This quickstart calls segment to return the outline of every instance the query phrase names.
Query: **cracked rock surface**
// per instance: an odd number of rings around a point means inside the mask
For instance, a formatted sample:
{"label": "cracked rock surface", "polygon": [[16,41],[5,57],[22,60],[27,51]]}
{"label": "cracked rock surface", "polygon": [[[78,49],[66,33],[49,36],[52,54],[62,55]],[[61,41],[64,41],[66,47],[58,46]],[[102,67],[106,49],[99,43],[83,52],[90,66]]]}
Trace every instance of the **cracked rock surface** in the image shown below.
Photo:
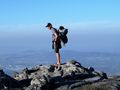
{"label": "cracked rock surface", "polygon": [[72,60],[58,66],[54,65],[38,65],[30,69],[26,68],[20,72],[16,72],[13,77],[6,75],[2,69],[0,71],[0,90],[120,90],[120,76],[116,76],[108,77],[106,73],[102,72],[95,71],[93,67],[89,67],[89,68],[84,67],[78,62],[74,60]]}

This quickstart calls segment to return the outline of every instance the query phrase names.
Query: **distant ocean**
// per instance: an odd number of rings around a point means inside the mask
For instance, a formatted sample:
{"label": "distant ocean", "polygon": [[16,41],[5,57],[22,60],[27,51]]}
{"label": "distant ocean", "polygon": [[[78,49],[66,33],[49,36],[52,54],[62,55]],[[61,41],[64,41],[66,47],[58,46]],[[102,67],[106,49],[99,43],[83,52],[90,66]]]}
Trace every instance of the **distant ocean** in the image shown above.
{"label": "distant ocean", "polygon": [[[82,64],[82,65],[88,67],[92,67],[96,69],[94,70],[106,72],[107,74],[112,75],[120,75],[120,53],[113,53],[97,52],[85,52],[73,51],[69,51],[65,50],[67,51],[61,51],[61,59],[62,63],[66,62],[70,60],[76,60]],[[47,65],[48,64],[52,64],[56,63],[56,60],[54,52],[50,51],[51,52],[41,51],[23,51],[25,52],[12,53],[4,54],[0,54],[0,68],[2,68],[6,73],[11,75],[13,71],[20,71],[26,67],[30,68],[37,65],[43,64]]]}

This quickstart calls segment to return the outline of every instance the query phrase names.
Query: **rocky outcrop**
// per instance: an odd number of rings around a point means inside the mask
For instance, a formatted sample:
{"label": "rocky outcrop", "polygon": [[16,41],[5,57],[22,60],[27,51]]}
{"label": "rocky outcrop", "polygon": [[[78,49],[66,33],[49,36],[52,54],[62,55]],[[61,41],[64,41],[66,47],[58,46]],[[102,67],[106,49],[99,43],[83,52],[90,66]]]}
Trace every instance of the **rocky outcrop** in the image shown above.
{"label": "rocky outcrop", "polygon": [[[78,62],[74,60],[72,60],[58,66],[56,65],[39,65],[34,67],[30,69],[26,68],[25,69],[18,73],[19,72],[14,73],[14,75],[13,77],[7,76],[9,75],[4,74],[3,70],[0,71],[0,90],[16,90],[14,89],[19,90],[119,90],[120,88],[120,77],[110,77],[108,78],[106,73],[102,72],[99,72],[95,71],[93,67],[88,68],[84,67]],[[101,88],[103,89],[98,89]]]}
{"label": "rocky outcrop", "polygon": [[18,81],[11,77],[5,74],[1,68],[0,73],[0,90],[3,90],[1,89],[5,90],[9,90],[10,88],[14,88],[14,89],[19,87],[20,89],[20,85]]}

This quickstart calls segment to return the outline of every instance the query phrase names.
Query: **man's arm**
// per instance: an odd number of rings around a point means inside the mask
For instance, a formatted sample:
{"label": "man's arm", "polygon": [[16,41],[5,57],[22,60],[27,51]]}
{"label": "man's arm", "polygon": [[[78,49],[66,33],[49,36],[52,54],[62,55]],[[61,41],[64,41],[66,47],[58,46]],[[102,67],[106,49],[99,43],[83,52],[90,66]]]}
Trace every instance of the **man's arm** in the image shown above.
{"label": "man's arm", "polygon": [[52,27],[52,32],[55,36],[55,41],[57,41],[58,36],[55,29],[53,28]]}
{"label": "man's arm", "polygon": [[55,41],[57,41],[58,35],[55,33],[57,32],[54,33],[55,37]]}

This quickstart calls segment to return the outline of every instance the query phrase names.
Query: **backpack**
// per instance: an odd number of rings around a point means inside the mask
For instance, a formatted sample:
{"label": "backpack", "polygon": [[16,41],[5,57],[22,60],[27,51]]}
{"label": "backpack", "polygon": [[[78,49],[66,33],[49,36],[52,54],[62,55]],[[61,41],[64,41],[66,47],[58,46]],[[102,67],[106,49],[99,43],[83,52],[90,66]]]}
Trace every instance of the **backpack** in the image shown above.
{"label": "backpack", "polygon": [[69,29],[65,29],[63,30],[58,30],[60,39],[63,43],[64,44],[66,44],[68,41],[68,36],[67,38],[68,30]]}

